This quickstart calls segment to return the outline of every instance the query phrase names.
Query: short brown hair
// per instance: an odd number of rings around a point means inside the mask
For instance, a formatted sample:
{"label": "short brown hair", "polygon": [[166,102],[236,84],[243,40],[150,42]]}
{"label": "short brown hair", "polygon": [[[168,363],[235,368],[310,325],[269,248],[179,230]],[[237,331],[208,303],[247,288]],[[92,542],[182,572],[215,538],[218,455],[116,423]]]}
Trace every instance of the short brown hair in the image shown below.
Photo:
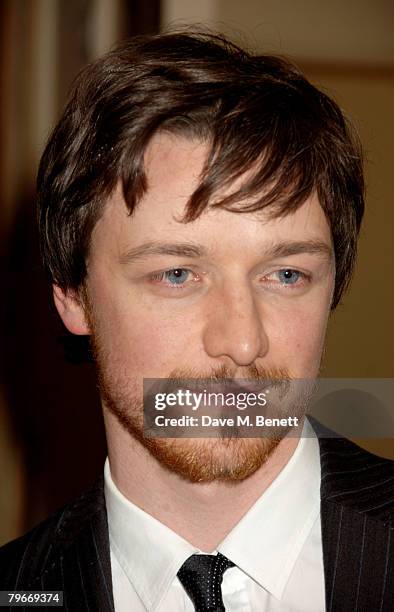
{"label": "short brown hair", "polygon": [[[211,148],[201,182],[190,199],[184,219],[186,223],[198,217],[207,206],[220,206],[235,212],[252,212],[269,205],[274,216],[284,215],[300,206],[311,193],[316,191],[331,228],[336,260],[336,282],[333,307],[337,304],[350,279],[355,260],[358,234],[364,210],[364,190],[361,149],[357,136],[335,102],[308,82],[298,69],[287,60],[273,56],[248,53],[221,36],[186,32],[134,38],[123,43],[114,50],[85,68],[77,78],[62,117],[52,134],[42,157],[38,175],[39,222],[43,259],[52,281],[64,288],[79,289],[86,276],[86,262],[92,230],[100,215],[107,199],[120,179],[128,207],[132,212],[147,187],[142,158],[150,139],[159,129],[209,141]],[[222,201],[214,201],[215,193],[252,168],[249,180]]]}

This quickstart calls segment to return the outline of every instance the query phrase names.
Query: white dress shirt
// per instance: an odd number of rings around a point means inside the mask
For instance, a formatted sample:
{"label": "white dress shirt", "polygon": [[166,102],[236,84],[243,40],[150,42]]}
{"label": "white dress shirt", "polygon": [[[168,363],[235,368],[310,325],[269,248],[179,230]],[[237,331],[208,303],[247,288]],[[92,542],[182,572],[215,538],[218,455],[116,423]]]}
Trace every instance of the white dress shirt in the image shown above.
{"label": "white dress shirt", "polygon": [[[222,591],[226,612],[321,612],[325,611],[324,580],[320,518],[320,462],[318,442],[310,425],[306,421],[304,433],[291,459],[274,481],[211,554],[220,552],[231,560],[236,566],[227,569],[223,576]],[[105,482],[105,494],[108,517],[115,612],[194,612],[194,607],[177,576],[178,570],[190,555],[202,552],[159,521],[125,498],[116,487],[111,477],[108,458],[104,467]]]}

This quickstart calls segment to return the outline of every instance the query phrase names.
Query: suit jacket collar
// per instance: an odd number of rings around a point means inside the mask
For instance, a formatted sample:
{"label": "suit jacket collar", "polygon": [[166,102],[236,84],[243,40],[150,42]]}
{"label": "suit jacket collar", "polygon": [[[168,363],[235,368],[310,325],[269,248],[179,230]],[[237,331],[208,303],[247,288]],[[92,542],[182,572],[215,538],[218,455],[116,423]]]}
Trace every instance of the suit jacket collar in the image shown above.
{"label": "suit jacket collar", "polygon": [[327,612],[337,612],[381,610],[392,610],[394,599],[394,462],[371,454],[345,439],[340,438],[311,419],[312,424],[319,438],[321,465],[321,523]]}
{"label": "suit jacket collar", "polygon": [[39,571],[29,573],[37,577],[29,588],[53,590],[59,589],[59,584],[63,585],[65,610],[98,610],[102,612],[114,612],[114,608],[107,515],[105,505],[103,476],[100,478],[93,487],[63,511],[54,529],[49,531],[44,538],[34,538],[40,542],[40,547],[36,548],[33,560]]}

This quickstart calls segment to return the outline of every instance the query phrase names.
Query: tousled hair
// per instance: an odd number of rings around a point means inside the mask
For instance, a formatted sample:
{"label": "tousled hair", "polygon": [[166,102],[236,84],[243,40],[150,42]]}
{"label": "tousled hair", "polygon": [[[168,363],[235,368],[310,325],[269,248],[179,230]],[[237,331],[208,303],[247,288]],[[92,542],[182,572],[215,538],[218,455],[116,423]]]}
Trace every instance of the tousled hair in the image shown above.
{"label": "tousled hair", "polygon": [[[38,176],[38,208],[41,248],[45,265],[51,280],[62,288],[80,289],[87,275],[86,263],[92,231],[110,195],[121,180],[126,203],[131,214],[147,188],[144,166],[144,153],[153,135],[161,130],[210,143],[210,149],[200,183],[189,200],[183,220],[186,224],[195,219],[209,206],[218,206],[237,213],[256,211],[268,207],[273,216],[285,215],[296,209],[315,191],[331,228],[336,262],[336,280],[332,307],[336,306],[350,280],[356,256],[357,239],[364,210],[362,156],[358,137],[335,102],[311,84],[292,63],[280,57],[250,54],[221,36],[188,32],[139,37],[129,40],[85,68],[77,78],[62,117],[52,133],[41,160]],[[247,175],[237,189],[230,190],[234,180]],[[220,199],[216,194],[224,188],[230,188],[228,195]]]}

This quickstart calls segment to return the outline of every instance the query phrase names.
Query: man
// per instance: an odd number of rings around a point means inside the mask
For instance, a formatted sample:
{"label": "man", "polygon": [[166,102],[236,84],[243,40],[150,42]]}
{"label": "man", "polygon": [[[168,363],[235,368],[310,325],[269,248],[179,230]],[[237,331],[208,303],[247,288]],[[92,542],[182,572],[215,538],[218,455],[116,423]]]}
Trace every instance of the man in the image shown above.
{"label": "man", "polygon": [[363,209],[363,183],[360,148],[337,105],[308,82],[293,65],[279,58],[251,55],[220,37],[181,33],[130,40],[87,68],[78,78],[69,103],[44,152],[38,176],[39,218],[44,261],[53,283],[56,307],[70,333],[90,335],[97,364],[108,445],[104,477],[89,492],[22,538],[4,547],[0,553],[1,589],[31,591],[63,591],[66,610],[166,611],[185,610],[289,610],[315,611],[391,610],[394,599],[392,522],[393,514],[393,462],[373,456],[343,439],[317,437],[306,420],[301,439],[284,433],[271,437],[150,437],[143,434],[142,379],[263,380],[315,379],[319,371],[328,317],[350,281]]}

